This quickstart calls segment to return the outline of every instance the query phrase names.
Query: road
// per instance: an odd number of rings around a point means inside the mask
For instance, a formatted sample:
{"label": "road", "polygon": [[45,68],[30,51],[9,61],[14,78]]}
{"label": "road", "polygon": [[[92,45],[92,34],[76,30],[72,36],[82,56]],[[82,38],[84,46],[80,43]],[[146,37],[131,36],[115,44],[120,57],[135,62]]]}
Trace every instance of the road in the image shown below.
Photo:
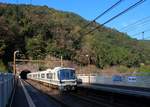
{"label": "road", "polygon": [[41,93],[30,85],[24,81],[20,79],[19,78],[18,82],[14,97],[12,105],[12,107],[61,107],[61,105],[53,100],[51,99],[47,96]]}

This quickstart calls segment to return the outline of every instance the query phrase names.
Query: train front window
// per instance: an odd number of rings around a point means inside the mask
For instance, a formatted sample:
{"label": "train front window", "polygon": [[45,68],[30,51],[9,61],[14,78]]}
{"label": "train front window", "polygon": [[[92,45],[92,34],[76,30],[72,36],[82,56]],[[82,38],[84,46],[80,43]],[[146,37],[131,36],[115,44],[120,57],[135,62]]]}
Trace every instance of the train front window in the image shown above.
{"label": "train front window", "polygon": [[64,70],[60,70],[59,74],[58,78],[59,76],[59,79],[64,80],[75,79],[75,71],[70,69],[62,69]]}

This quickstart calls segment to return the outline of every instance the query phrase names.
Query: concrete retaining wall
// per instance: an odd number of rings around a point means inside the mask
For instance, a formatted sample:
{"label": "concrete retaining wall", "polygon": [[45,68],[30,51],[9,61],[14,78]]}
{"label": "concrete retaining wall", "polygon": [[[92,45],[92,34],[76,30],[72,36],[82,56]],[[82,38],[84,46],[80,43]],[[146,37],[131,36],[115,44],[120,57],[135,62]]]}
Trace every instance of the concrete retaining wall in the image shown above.
{"label": "concrete retaining wall", "polygon": [[[82,80],[83,83],[87,83],[100,84],[105,84],[120,85],[130,86],[145,87],[150,88],[150,76],[119,76],[122,78],[119,80],[116,79],[115,81],[115,76],[110,76],[96,75],[92,76],[94,75],[85,75],[81,74],[83,75],[78,74],[77,77],[78,79]],[[130,82],[129,78],[132,77],[136,78],[136,80],[131,80]]]}
{"label": "concrete retaining wall", "polygon": [[10,73],[5,74],[1,73],[0,74],[0,107],[6,107],[6,105],[7,105],[12,92],[14,84],[14,76]]}

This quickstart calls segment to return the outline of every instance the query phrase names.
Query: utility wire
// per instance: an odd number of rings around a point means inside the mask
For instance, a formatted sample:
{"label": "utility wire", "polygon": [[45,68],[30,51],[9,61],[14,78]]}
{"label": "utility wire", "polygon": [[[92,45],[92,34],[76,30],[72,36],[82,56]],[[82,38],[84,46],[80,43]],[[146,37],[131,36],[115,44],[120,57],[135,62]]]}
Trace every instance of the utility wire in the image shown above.
{"label": "utility wire", "polygon": [[144,32],[149,32],[150,30],[150,29],[149,29],[142,31],[132,35],[132,37],[134,37],[142,33],[142,32],[146,33]]}
{"label": "utility wire", "polygon": [[86,33],[86,35],[91,33],[97,29],[103,26],[113,20],[127,12],[132,9],[146,1],[147,0],[141,0],[137,2],[131,6],[126,9],[115,16],[111,18],[99,26],[98,26],[92,30]]}
{"label": "utility wire", "polygon": [[[139,25],[147,22],[148,21],[150,21],[150,16],[143,18],[137,21],[126,26],[118,30],[126,30],[137,25]],[[149,20],[147,20],[147,19],[148,19]]]}
{"label": "utility wire", "polygon": [[142,23],[136,24],[135,26],[131,26],[131,27],[125,30],[122,31],[126,32],[132,32],[136,30],[140,29],[144,26],[149,26],[150,24],[150,19],[146,21],[145,21]]}
{"label": "utility wire", "polygon": [[128,32],[129,33],[130,32],[139,31],[144,27],[149,27],[150,25],[150,20],[149,22],[145,22],[141,24],[134,26],[127,30],[126,30],[122,32]]}
{"label": "utility wire", "polygon": [[114,4],[109,8],[99,15],[86,25],[81,29],[83,29],[87,27],[94,22],[101,17],[114,8],[120,4],[123,0],[120,0]]}
{"label": "utility wire", "polygon": [[125,0],[120,0],[107,9],[102,13],[95,18],[87,24],[81,28],[81,29],[74,33],[79,33],[80,32],[84,29],[88,27],[88,26],[94,22],[97,22],[95,21],[104,15],[117,6],[123,1]]}

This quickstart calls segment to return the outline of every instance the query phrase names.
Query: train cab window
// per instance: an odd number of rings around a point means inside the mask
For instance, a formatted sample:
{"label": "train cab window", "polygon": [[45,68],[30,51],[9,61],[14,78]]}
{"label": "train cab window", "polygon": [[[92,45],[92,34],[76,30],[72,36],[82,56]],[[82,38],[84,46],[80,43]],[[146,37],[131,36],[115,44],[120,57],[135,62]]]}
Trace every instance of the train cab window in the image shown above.
{"label": "train cab window", "polygon": [[62,69],[64,70],[60,70],[58,77],[59,79],[64,80],[75,79],[76,78],[75,75],[75,70],[67,69]]}
{"label": "train cab window", "polygon": [[41,74],[41,78],[45,78],[45,74]]}
{"label": "train cab window", "polygon": [[76,78],[75,71],[74,72],[70,72],[70,77],[75,78]]}

